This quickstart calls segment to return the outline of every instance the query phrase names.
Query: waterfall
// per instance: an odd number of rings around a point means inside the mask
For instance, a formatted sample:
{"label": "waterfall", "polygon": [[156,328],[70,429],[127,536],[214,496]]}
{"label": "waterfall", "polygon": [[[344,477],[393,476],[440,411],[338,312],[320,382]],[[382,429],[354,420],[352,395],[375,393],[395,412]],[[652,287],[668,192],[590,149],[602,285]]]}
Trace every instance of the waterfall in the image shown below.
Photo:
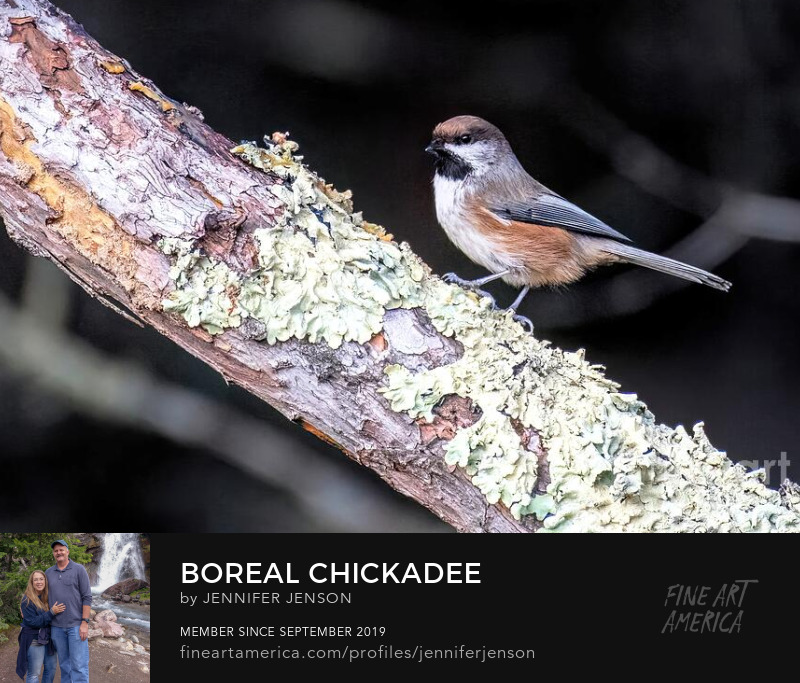
{"label": "waterfall", "polygon": [[103,552],[98,570],[95,588],[101,591],[127,578],[134,578],[145,579],[145,569],[139,541],[139,535],[135,533],[106,533],[103,537]]}

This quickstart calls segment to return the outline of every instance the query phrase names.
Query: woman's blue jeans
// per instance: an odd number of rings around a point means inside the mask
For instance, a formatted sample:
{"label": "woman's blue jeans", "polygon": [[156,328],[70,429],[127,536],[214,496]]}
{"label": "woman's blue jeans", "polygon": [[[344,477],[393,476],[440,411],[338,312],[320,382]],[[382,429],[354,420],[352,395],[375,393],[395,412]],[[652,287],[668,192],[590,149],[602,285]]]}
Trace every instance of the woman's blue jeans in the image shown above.
{"label": "woman's blue jeans", "polygon": [[[27,667],[26,683],[52,683],[56,674],[57,662],[57,654],[47,655],[47,646],[34,644],[31,644],[28,649],[27,656],[28,660]],[[39,674],[44,664],[44,670],[41,676]]]}

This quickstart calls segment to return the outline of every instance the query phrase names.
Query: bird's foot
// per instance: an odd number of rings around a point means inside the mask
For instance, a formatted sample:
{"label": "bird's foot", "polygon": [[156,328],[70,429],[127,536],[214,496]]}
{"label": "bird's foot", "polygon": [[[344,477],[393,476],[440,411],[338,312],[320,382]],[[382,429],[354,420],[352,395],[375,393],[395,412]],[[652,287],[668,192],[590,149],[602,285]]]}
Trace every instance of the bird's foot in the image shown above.
{"label": "bird's foot", "polygon": [[476,287],[471,290],[481,297],[489,299],[492,310],[496,310],[499,308],[493,295],[486,291]]}
{"label": "bird's foot", "polygon": [[[534,326],[532,322],[528,317],[524,316],[514,313],[511,319],[521,324],[529,333],[533,334],[534,330]],[[508,309],[513,310],[514,309]]]}
{"label": "bird's foot", "polygon": [[467,280],[463,279],[453,272],[448,272],[443,275],[442,279],[444,282],[456,284],[463,287],[468,288],[474,288],[475,281]]}
{"label": "bird's foot", "polygon": [[532,322],[529,318],[517,314],[516,312],[530,290],[531,286],[527,285],[522,288],[517,297],[511,305],[506,310],[512,313],[512,319],[517,322],[518,322],[532,334],[533,334],[534,328]]}
{"label": "bird's foot", "polygon": [[442,280],[448,283],[456,284],[477,294],[490,300],[493,310],[498,309],[494,296],[485,290],[480,289],[480,285],[484,284],[484,279],[472,280],[466,280],[458,276],[454,273],[450,272],[443,275]]}

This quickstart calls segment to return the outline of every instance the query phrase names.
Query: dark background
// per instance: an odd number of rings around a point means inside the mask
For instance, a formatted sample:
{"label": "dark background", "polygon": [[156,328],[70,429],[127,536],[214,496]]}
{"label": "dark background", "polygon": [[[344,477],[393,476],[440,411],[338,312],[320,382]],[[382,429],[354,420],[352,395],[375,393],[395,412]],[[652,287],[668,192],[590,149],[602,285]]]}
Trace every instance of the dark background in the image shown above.
{"label": "dark background", "polygon": [[[797,453],[799,304],[795,295],[800,252],[800,210],[795,202],[754,204],[749,193],[790,199],[800,194],[800,15],[793,0],[706,0],[651,2],[494,2],[480,10],[464,3],[368,3],[345,1],[206,1],[60,0],[91,35],[174,98],[200,107],[210,125],[234,140],[256,139],[273,130],[290,130],[310,166],[339,188],[354,190],[356,208],[413,247],[439,273],[452,270],[467,277],[484,275],[449,243],[433,216],[430,159],[422,152],[436,123],[458,113],[480,114],[500,127],[531,174],[649,249],[663,253],[689,235],[680,256],[734,282],[729,294],[619,267],[604,269],[569,289],[532,293],[520,312],[532,318],[540,335],[567,349],[587,348],[587,357],[647,402],[659,420],[669,424],[705,422],[712,442],[736,460],[764,462]],[[1,232],[0,237],[0,292],[6,301],[87,343],[90,373],[65,364],[63,382],[37,375],[35,370],[0,353],[0,452],[7,480],[0,501],[0,524],[32,527],[59,516],[63,527],[101,518],[116,529],[131,525],[157,530],[228,531],[443,528],[424,511],[396,496],[371,474],[358,468],[155,333],[136,327],[89,298],[48,265],[32,260]],[[178,406],[199,401],[222,421],[241,420],[248,445],[199,447],[188,432],[171,433],[128,409],[113,412],[145,377],[153,396],[166,396],[168,382]],[[97,382],[121,369],[127,373],[96,402]],[[284,460],[279,477],[257,455]],[[304,488],[311,472],[325,474],[318,489]],[[513,290],[491,286],[501,302],[511,302]],[[66,363],[59,352],[41,360],[57,368]],[[7,306],[0,325],[17,324]]]}

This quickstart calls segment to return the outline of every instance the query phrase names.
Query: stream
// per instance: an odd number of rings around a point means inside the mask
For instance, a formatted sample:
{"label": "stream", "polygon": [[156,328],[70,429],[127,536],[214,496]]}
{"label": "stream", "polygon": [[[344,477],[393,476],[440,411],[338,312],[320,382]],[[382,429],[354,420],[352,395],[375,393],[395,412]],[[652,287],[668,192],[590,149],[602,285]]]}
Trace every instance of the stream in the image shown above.
{"label": "stream", "polygon": [[98,612],[108,609],[114,610],[118,623],[125,628],[125,636],[129,638],[135,634],[142,645],[150,647],[150,606],[135,602],[125,603],[102,598],[101,593],[112,585],[129,578],[145,579],[144,563],[141,553],[138,534],[107,533],[103,535],[103,552],[98,569],[96,582],[92,589],[93,596],[92,607]]}

